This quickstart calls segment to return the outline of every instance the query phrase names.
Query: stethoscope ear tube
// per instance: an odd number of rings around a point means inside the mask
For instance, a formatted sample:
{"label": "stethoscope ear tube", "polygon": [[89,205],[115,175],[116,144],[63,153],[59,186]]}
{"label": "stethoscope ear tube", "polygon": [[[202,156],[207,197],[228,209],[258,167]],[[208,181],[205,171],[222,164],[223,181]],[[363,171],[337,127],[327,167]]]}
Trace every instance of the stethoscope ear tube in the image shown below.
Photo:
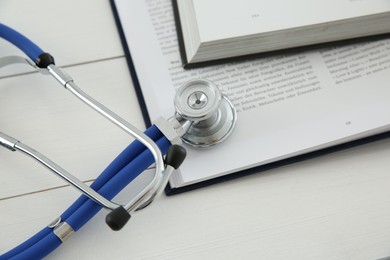
{"label": "stethoscope ear tube", "polygon": [[[123,226],[127,223],[131,216],[127,210],[122,207],[118,207],[106,215],[106,223],[112,230],[117,231],[123,228]],[[186,157],[186,150],[180,145],[171,145],[166,153],[165,162],[166,165],[175,169],[178,169],[183,162]],[[166,185],[162,185],[163,189]]]}
{"label": "stethoscope ear tube", "polygon": [[[102,206],[82,195],[61,215],[60,220],[49,228],[47,227],[22,244],[3,255],[0,258],[8,259],[14,257],[17,259],[39,259],[45,256],[59,246],[63,242],[54,233],[57,225],[61,223],[66,223],[72,228],[73,232],[77,231],[101,210]],[[111,199],[148,167],[154,160],[152,155],[148,149],[138,141],[135,141],[127,147],[102,173],[90,186],[107,199]],[[144,132],[156,142],[164,154],[168,151],[171,144],[154,125]],[[110,226],[113,230],[117,230],[121,229],[128,219],[126,219],[126,213],[114,210],[115,214],[118,214],[110,224]],[[41,244],[47,245],[42,249]]]}
{"label": "stethoscope ear tube", "polygon": [[[127,211],[136,210],[140,205],[144,203],[144,197],[151,197],[160,188],[156,188],[160,181],[165,168],[162,153],[156,144],[146,135],[141,131],[113,112],[101,104],[79,88],[74,82],[72,78],[53,64],[50,64],[51,60],[49,56],[48,60],[42,59],[44,63],[48,62],[49,64],[46,69],[58,82],[71,92],[78,98],[93,109],[102,115],[107,119],[138,140],[150,150],[155,160],[155,172],[154,177],[150,184],[139,194],[131,201],[123,206]],[[42,55],[47,58],[48,56],[36,45],[21,34],[10,28],[1,24],[0,31],[0,36],[22,49],[32,59],[36,62],[40,62],[40,58]],[[69,182],[72,185],[78,188],[100,203],[104,206],[112,210],[116,208],[114,204],[101,198],[96,194],[91,196],[93,191],[88,192],[88,188],[71,176],[72,175],[64,176],[60,170],[59,175]]]}

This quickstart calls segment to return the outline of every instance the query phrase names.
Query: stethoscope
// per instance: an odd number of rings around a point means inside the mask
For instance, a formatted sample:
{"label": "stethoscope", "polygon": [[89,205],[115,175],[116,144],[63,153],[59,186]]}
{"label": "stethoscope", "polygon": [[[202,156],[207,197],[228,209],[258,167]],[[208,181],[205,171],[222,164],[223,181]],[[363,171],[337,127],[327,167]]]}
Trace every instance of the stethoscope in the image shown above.
{"label": "stethoscope", "polygon": [[[0,67],[18,63],[28,64],[42,72],[51,74],[58,82],[86,104],[98,112],[137,140],[132,143],[110,164],[92,184],[88,186],[39,152],[10,136],[0,132],[0,145],[12,151],[19,151],[33,158],[83,193],[77,200],[52,223],[18,246],[0,256],[0,259],[40,259],[47,255],[78,230],[86,223],[103,207],[110,211],[106,217],[106,223],[114,230],[120,230],[130,218],[132,213],[149,205],[165,188],[173,171],[178,168],[186,157],[186,150],[181,146],[182,142],[197,148],[205,148],[224,141],[232,132],[236,124],[237,116],[233,106],[226,96],[222,95],[216,85],[206,80],[196,80],[188,82],[178,89],[174,99],[176,114],[167,120],[159,118],[144,133],[117,115],[84,92],[76,85],[71,77],[62,70],[55,66],[53,57],[44,51],[20,33],[0,23],[0,37],[13,44],[25,53],[29,58],[14,56],[0,58]],[[152,180],[143,190],[126,204],[120,205],[110,200],[147,168],[155,162],[155,172]]]}

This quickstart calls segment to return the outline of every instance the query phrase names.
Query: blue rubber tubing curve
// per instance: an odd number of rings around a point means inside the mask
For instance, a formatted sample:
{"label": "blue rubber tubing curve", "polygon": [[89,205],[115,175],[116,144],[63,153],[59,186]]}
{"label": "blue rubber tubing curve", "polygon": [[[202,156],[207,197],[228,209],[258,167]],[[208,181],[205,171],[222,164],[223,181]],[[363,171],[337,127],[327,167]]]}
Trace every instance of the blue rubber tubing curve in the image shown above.
{"label": "blue rubber tubing curve", "polygon": [[[109,199],[114,196],[137,176],[147,168],[150,164],[154,162],[154,159],[149,150],[146,150],[119,172],[115,177],[102,187],[99,191],[100,194]],[[55,236],[52,231],[45,237],[33,246],[13,257],[11,259],[15,260],[32,259],[40,259],[46,256],[56,249],[61,243],[57,236]],[[100,205],[91,200],[87,200],[77,211],[65,221],[77,231],[86,223],[101,209]],[[169,142],[164,136],[156,142],[165,154],[171,144]]]}
{"label": "blue rubber tubing curve", "polygon": [[[96,191],[97,191],[114,176],[124,167],[129,163],[139,154],[147,148],[144,145],[138,141],[134,141],[117,156],[114,160],[99,176],[93,183],[90,187]],[[1,256],[0,255],[0,259],[8,259],[11,257],[16,255],[32,246],[42,239],[42,238],[52,231],[48,228],[45,228],[39,232],[23,243]],[[66,219],[76,211],[84,202],[88,200],[87,196],[82,195],[62,214],[62,218]],[[162,137],[163,135],[156,126],[153,125],[146,130],[145,134],[155,141]]]}
{"label": "blue rubber tubing curve", "polygon": [[34,43],[26,37],[18,32],[7,26],[1,23],[0,24],[0,37],[3,38],[11,43],[17,47],[25,53],[32,61],[36,62],[38,59],[40,55],[44,53],[44,51]]}
{"label": "blue rubber tubing curve", "polygon": [[[141,160],[144,160],[145,163],[152,163],[153,159],[149,151],[145,152],[148,149],[138,141],[135,141],[125,149],[103,172],[95,181],[91,186],[92,188],[100,193],[107,198],[110,199],[116,195],[123,188],[136,177],[144,170],[136,172],[128,165],[139,155],[144,154]],[[64,221],[69,218],[71,222],[73,221],[75,226],[74,229],[76,231],[98,212],[102,208],[97,204],[86,197],[83,194],[79,199],[68,208],[61,216]],[[1,256],[0,259],[8,259],[19,254],[36,245],[45,237],[49,235],[53,230],[49,228],[45,228],[20,245]],[[152,126],[144,132],[154,141],[160,139],[158,143],[164,155],[165,154],[170,145],[169,141],[166,139],[156,126]],[[114,180],[120,180],[117,187],[112,184],[111,179],[120,172],[124,172],[118,177],[114,178]],[[79,215],[77,212],[83,212],[79,210],[83,206],[89,209]],[[136,167],[149,167],[140,165],[139,158]],[[104,194],[99,190],[104,186],[106,187]],[[144,156],[149,157],[145,160]],[[33,255],[27,255],[31,258]],[[127,170],[122,170],[127,167]],[[84,217],[83,214],[87,214]]]}

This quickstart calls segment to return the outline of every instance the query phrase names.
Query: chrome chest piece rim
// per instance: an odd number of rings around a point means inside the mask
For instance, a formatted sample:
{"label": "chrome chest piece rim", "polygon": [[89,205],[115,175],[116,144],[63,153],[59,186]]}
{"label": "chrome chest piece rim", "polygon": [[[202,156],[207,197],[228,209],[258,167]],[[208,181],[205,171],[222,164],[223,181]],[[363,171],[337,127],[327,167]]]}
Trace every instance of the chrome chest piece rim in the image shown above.
{"label": "chrome chest piece rim", "polygon": [[176,112],[183,119],[191,122],[191,124],[181,139],[186,143],[197,148],[205,148],[219,143],[226,139],[232,132],[235,126],[237,119],[237,114],[232,104],[226,96],[222,95],[217,86],[212,82],[205,80],[195,80],[187,83],[180,87],[176,94],[174,101]]}

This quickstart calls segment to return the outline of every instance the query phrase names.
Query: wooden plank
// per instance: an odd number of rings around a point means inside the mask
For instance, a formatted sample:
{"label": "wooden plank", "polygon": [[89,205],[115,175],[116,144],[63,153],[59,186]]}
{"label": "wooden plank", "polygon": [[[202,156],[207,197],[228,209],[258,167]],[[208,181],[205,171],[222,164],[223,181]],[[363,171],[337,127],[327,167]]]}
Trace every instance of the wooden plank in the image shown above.
{"label": "wooden plank", "polygon": [[[60,66],[66,66],[99,60],[109,59],[114,57],[123,56],[123,52],[115,25],[111,9],[108,1],[102,0],[93,0],[79,1],[75,0],[63,1],[56,1],[40,0],[36,1],[20,0],[5,0],[0,2],[0,12],[1,22],[13,28],[28,37],[45,51],[50,53],[55,57],[56,63]],[[0,57],[6,55],[24,55],[19,51],[6,41],[0,40]],[[30,71],[29,67],[23,66],[14,66],[0,70],[0,77]]]}

